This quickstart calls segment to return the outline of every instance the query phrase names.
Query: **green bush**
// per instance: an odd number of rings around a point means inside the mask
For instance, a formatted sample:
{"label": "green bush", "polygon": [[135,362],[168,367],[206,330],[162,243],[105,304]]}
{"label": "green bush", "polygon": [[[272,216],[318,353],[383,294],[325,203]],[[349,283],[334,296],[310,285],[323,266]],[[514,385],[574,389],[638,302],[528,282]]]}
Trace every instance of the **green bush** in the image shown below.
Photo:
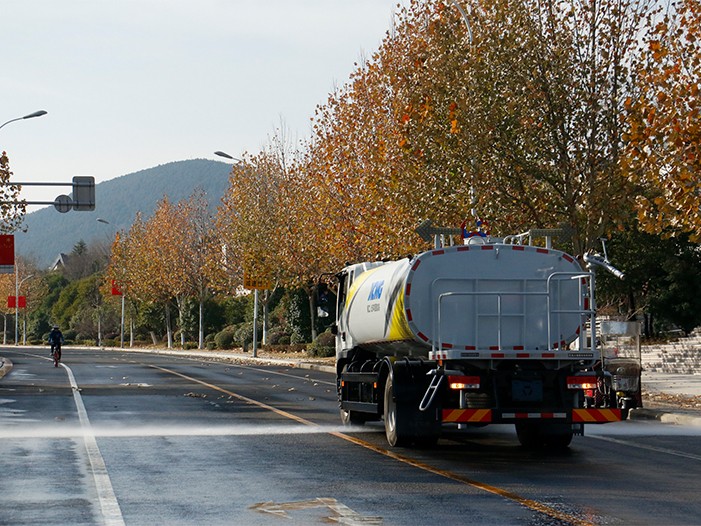
{"label": "green bush", "polygon": [[212,351],[212,350],[216,350],[217,347],[215,342],[213,341],[211,341],[206,343],[206,349]]}
{"label": "green bush", "polygon": [[185,350],[189,350],[198,348],[198,344],[193,342],[186,342],[183,347]]}
{"label": "green bush", "polygon": [[304,337],[296,330],[295,329],[290,337],[290,343],[294,345],[306,343],[306,341]]}
{"label": "green bush", "polygon": [[291,342],[290,336],[288,335],[283,335],[285,336],[281,336],[277,341],[277,344],[282,345],[289,345]]}
{"label": "green bush", "polygon": [[74,341],[76,340],[78,335],[76,330],[72,329],[69,329],[65,331],[62,331],[64,338],[64,339],[67,343],[68,340]]}
{"label": "green bush", "polygon": [[318,336],[312,343],[307,346],[307,352],[310,357],[331,357],[335,355],[335,336],[330,331],[326,331]]}
{"label": "green bush", "polygon": [[223,330],[215,335],[214,342],[217,348],[222,349],[229,349],[233,348],[234,344],[234,339],[235,333],[231,330]]}

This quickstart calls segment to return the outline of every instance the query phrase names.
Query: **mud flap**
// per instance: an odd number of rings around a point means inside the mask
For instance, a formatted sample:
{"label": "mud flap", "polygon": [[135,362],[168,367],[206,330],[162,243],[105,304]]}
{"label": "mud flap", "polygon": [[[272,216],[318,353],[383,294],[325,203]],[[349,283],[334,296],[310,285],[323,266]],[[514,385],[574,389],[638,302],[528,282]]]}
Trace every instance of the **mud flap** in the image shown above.
{"label": "mud flap", "polygon": [[397,433],[402,436],[421,437],[432,437],[440,435],[442,421],[440,416],[442,413],[438,395],[432,405],[425,411],[418,410],[420,403],[430,383],[430,378],[426,374],[428,369],[421,364],[404,361],[398,361],[393,364],[392,379],[387,381],[393,381],[394,398],[396,406],[396,419]]}

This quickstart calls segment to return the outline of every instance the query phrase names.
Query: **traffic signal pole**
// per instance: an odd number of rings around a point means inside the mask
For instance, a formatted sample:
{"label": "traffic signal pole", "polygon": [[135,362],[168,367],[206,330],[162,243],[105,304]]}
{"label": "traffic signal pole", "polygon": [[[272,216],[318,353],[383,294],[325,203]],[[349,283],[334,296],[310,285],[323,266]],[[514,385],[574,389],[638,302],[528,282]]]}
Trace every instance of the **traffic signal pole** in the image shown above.
{"label": "traffic signal pole", "polygon": [[2,201],[0,204],[50,205],[54,205],[57,211],[64,213],[71,210],[82,211],[94,211],[95,207],[95,184],[93,176],[74,176],[72,182],[68,183],[56,182],[8,182],[6,186],[70,186],[73,190],[73,198],[66,195],[60,195],[53,201]]}

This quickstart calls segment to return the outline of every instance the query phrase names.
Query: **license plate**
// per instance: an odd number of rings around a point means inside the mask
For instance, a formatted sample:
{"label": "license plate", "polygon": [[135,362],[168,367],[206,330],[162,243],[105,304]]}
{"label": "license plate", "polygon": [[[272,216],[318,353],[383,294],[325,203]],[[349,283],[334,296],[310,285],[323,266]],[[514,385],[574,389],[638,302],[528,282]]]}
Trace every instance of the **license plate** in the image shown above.
{"label": "license plate", "polygon": [[541,380],[512,380],[512,395],[513,401],[520,402],[539,401],[543,401],[543,388]]}

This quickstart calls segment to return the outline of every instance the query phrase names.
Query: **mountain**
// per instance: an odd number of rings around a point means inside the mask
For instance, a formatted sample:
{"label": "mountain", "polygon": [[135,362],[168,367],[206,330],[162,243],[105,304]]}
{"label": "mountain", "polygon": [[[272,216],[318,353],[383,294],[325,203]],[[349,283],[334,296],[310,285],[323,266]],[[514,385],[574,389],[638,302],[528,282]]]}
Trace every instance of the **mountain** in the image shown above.
{"label": "mountain", "polygon": [[[166,196],[174,203],[188,197],[198,188],[207,192],[213,207],[219,206],[228,184],[232,164],[202,159],[196,159],[169,163],[140,171],[97,184],[95,188],[96,207],[93,212],[76,211],[61,214],[52,206],[27,214],[24,223],[27,232],[15,232],[16,251],[20,256],[33,259],[41,269],[53,263],[61,252],[69,253],[77,242],[82,240],[89,244],[93,242],[111,242],[117,231],[130,228],[138,211],[145,219],[151,216],[159,200]],[[97,217],[109,223],[98,222]]]}

